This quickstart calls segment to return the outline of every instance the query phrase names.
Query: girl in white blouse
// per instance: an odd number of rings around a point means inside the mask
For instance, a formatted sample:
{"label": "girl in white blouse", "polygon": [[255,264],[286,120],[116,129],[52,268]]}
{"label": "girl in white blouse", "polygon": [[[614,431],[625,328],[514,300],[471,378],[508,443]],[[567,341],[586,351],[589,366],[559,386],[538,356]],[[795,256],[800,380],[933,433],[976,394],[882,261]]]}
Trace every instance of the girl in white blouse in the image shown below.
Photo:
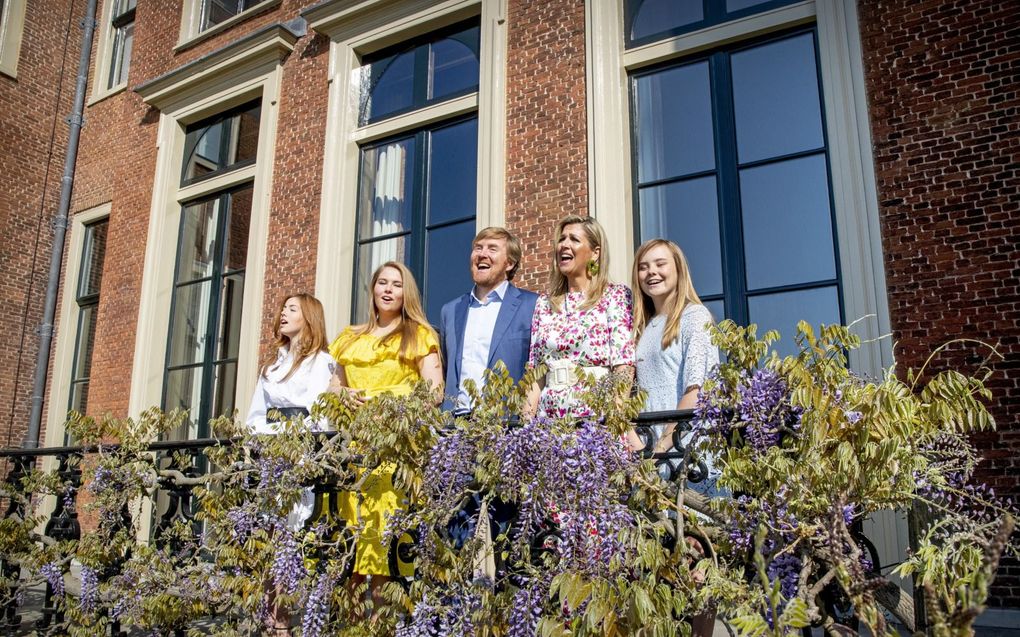
{"label": "girl in white blouse", "polygon": [[[258,381],[247,417],[247,424],[252,431],[260,434],[277,433],[273,418],[266,419],[270,411],[277,410],[284,418],[307,417],[310,407],[328,387],[335,368],[335,362],[328,352],[324,315],[321,303],[313,296],[301,293],[285,298],[273,324],[274,342],[262,359]],[[309,421],[309,426],[318,429],[320,424]]]}
{"label": "girl in white blouse", "polygon": [[[287,419],[303,417],[312,429],[323,429],[308,417],[310,408],[322,393],[327,390],[335,368],[335,362],[328,352],[323,307],[315,297],[303,292],[285,298],[273,323],[274,342],[262,358],[258,380],[246,422],[251,431],[260,434],[278,434],[276,423],[280,418]],[[290,613],[287,607],[278,603],[279,591],[271,589],[266,592],[266,599],[271,609],[270,634],[289,635]],[[311,514],[314,506],[313,490],[307,487],[287,517],[287,525],[293,531],[299,530]]]}

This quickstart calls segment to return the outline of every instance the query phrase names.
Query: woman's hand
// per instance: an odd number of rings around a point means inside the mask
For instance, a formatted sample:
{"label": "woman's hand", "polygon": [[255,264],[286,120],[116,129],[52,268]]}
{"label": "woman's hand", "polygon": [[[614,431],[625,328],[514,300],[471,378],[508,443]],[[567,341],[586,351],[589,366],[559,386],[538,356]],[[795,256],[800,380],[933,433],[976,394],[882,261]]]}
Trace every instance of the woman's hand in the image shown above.
{"label": "woman's hand", "polygon": [[363,391],[351,388],[347,386],[346,377],[344,372],[342,366],[338,366],[330,380],[328,390],[343,399],[345,399],[351,403],[357,408],[364,404],[365,400]]}

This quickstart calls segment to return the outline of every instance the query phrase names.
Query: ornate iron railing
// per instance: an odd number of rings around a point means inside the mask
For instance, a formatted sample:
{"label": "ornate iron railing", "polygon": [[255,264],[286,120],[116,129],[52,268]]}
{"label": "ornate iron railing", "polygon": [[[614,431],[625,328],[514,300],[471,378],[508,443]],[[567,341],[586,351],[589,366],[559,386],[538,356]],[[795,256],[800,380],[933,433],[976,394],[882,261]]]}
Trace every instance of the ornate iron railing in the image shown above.
{"label": "ornate iron railing", "polygon": [[[17,516],[22,518],[33,513],[25,509],[25,502],[31,501],[31,494],[23,493],[22,480],[42,458],[55,458],[60,481],[69,486],[63,497],[58,498],[49,514],[39,541],[44,543],[80,539],[82,531],[78,518],[78,495],[82,483],[81,462],[87,454],[98,452],[98,447],[66,446],[34,449],[0,449],[0,456],[8,466],[4,479],[9,493],[20,493],[28,498],[8,498],[4,517]],[[174,471],[161,471],[154,500],[153,537],[181,520],[194,522],[195,505],[192,492],[197,483],[194,479],[206,471],[208,464],[203,451],[209,447],[235,444],[235,440],[209,438],[183,441],[161,441],[150,443],[146,449],[156,455],[157,467]],[[678,482],[685,467],[687,483],[698,483],[708,478],[708,470],[704,462],[693,457],[685,445],[693,415],[692,410],[643,413],[634,420],[635,431],[646,444],[645,456],[652,458],[664,479]],[[10,590],[0,598],[7,600],[0,612],[0,634],[9,635],[24,634],[22,610],[31,610],[39,616],[32,626],[38,635],[49,634],[50,628],[65,622],[62,607],[55,602],[55,591],[47,582],[41,608],[25,609],[17,590]],[[335,491],[335,485],[324,482],[312,486],[315,499],[310,525],[328,507],[336,520],[335,499],[326,495]],[[678,423],[673,432],[673,449],[663,453],[652,453],[651,448],[656,437],[653,426],[667,423]],[[405,539],[395,538],[390,549],[391,570],[396,571],[397,562],[413,560],[413,545]],[[18,566],[7,562],[0,554],[0,573],[16,587],[20,575]],[[857,536],[872,554],[875,570],[879,566],[874,548],[858,530]],[[125,635],[115,618],[110,618],[110,637]],[[843,611],[834,600],[827,604],[830,614]],[[122,511],[121,524],[131,525],[129,511]],[[103,446],[108,451],[117,446],[112,444]],[[113,576],[115,568],[104,575]]]}

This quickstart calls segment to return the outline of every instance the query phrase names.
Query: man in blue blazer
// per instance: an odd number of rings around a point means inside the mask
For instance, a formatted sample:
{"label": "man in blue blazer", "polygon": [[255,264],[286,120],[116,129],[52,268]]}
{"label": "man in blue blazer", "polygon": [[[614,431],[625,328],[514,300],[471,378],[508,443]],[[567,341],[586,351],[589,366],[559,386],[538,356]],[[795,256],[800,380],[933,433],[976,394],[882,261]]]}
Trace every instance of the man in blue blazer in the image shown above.
{"label": "man in blue blazer", "polygon": [[473,379],[481,388],[484,370],[502,361],[515,381],[519,381],[523,375],[529,356],[532,318],[537,298],[535,293],[517,288],[510,283],[520,263],[522,252],[519,240],[505,228],[489,227],[479,232],[473,240],[470,264],[474,287],[470,292],[445,304],[442,309],[439,330],[443,361],[446,367],[445,379],[446,395],[443,408],[455,412],[469,412],[472,406],[463,385],[467,379]]}

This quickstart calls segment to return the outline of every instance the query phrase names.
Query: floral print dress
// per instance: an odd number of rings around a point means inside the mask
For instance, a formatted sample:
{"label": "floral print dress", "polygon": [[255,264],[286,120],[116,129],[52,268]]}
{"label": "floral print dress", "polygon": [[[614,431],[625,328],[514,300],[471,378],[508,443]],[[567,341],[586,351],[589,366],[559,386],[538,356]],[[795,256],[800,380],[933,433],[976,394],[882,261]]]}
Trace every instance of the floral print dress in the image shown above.
{"label": "floral print dress", "polygon": [[[624,285],[610,283],[600,299],[593,307],[583,311],[577,310],[584,300],[584,293],[567,293],[557,314],[552,310],[548,296],[543,294],[537,302],[533,318],[529,366],[533,367],[557,360],[569,360],[581,367],[594,366],[610,368],[620,365],[635,365],[635,353],[632,335],[632,297],[630,289]],[[579,383],[572,386],[545,387],[539,398],[538,415],[554,418],[571,417],[581,419],[592,415],[591,410],[577,399],[584,386]]]}

